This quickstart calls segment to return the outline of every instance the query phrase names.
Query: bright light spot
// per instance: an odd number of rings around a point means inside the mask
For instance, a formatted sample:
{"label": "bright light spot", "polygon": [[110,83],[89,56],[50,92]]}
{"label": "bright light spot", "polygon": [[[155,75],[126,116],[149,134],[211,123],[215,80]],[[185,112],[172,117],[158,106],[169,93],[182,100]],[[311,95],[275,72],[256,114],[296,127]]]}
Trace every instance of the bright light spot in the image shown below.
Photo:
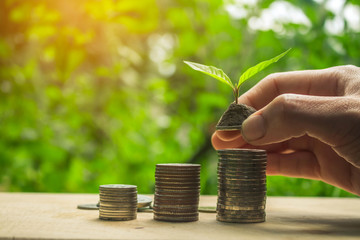
{"label": "bright light spot", "polygon": [[167,77],[171,76],[175,72],[176,68],[175,64],[171,63],[170,59],[173,55],[173,49],[175,45],[175,41],[174,37],[170,34],[165,34],[161,35],[159,34],[155,34],[148,39],[148,44],[150,48],[150,52],[149,54],[150,58],[153,62],[157,64],[158,70],[160,74]]}
{"label": "bright light spot", "polygon": [[344,12],[344,16],[349,25],[349,28],[354,31],[360,31],[360,7],[352,4],[347,4],[345,7]]}
{"label": "bright light spot", "polygon": [[337,15],[341,14],[341,12],[345,3],[345,0],[328,0],[327,2],[326,0],[325,8],[330,11]]}
{"label": "bright light spot", "polygon": [[344,30],[344,23],[342,15],[342,10],[344,6],[345,2],[345,0],[327,0],[325,4],[325,8],[335,14],[335,18],[326,20],[325,25],[325,30],[329,33],[335,35],[341,34]]}
{"label": "bright light spot", "polygon": [[9,93],[11,91],[12,87],[11,82],[9,81],[3,81],[0,86],[1,91],[4,93]]}
{"label": "bright light spot", "polygon": [[249,27],[254,30],[273,30],[277,32],[283,32],[284,30],[283,25],[289,23],[297,24],[301,24],[307,26],[307,27],[311,26],[311,22],[305,15],[302,10],[287,2],[282,1],[278,1],[271,4],[269,8],[263,10],[259,18],[252,17],[249,21]]}
{"label": "bright light spot", "polygon": [[342,55],[346,54],[346,51],[341,43],[335,39],[333,38],[328,38],[328,40],[333,50],[334,49],[338,54]]}
{"label": "bright light spot", "polygon": [[137,65],[138,65],[142,62],[142,58],[141,57],[137,52],[130,48],[124,45],[122,45],[118,47],[118,51],[119,55],[129,60],[133,63]]}
{"label": "bright light spot", "polygon": [[328,33],[335,35],[339,35],[343,32],[344,28],[344,23],[343,19],[339,16],[335,16],[335,18],[330,20],[326,20],[325,24],[325,28]]}
{"label": "bright light spot", "polygon": [[176,68],[175,64],[167,63],[168,62],[163,62],[158,65],[158,69],[161,75],[162,74],[164,76],[170,76],[174,74],[176,70]]}

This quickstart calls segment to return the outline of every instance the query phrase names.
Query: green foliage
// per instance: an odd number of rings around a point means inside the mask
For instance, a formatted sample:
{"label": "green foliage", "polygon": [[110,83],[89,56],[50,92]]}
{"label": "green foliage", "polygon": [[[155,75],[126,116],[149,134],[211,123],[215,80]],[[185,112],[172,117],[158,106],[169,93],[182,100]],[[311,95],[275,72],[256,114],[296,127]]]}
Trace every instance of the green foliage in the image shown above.
{"label": "green foliage", "polygon": [[237,104],[237,99],[239,95],[239,91],[240,87],[244,82],[270,65],[276,62],[288,53],[291,49],[288,49],[288,50],[277,56],[269,60],[264,61],[248,69],[241,75],[237,84],[234,84],[230,78],[224,73],[222,69],[217,68],[213,66],[208,66],[197,63],[186,61],[183,62],[187,64],[188,65],[193,69],[197,71],[199,71],[212,77],[230,86],[233,90],[235,101]]}
{"label": "green foliage", "polygon": [[[143,0],[139,1],[39,0],[30,1],[16,0],[0,1],[0,191],[80,192],[97,192],[99,184],[112,183],[138,184],[140,193],[153,193],[155,164],[169,162],[194,162],[202,164],[202,194],[216,194],[216,154],[209,142],[216,123],[231,99],[228,95],[228,87],[217,81],[207,81],[184,65],[181,60],[186,59],[222,67],[231,79],[238,75],[251,63],[261,62],[294,45],[291,56],[281,64],[273,65],[271,72],[322,68],[345,64],[360,65],[360,33],[348,14],[331,12],[322,1],[260,0],[254,5],[240,1],[197,0],[187,1]],[[277,177],[269,177],[268,190],[270,195],[345,196],[344,192],[334,187],[315,181]],[[263,15],[284,4],[290,17],[290,9],[297,9],[306,21],[298,21],[294,18],[272,14],[275,19],[263,19]],[[346,1],[342,11],[360,8],[357,1]],[[240,92],[244,92],[255,84],[256,79],[252,78],[242,84]],[[259,79],[270,72],[266,70],[259,74]],[[333,29],[334,25],[343,27],[340,32]]]}
{"label": "green foliage", "polygon": [[234,84],[233,83],[229,77],[224,73],[222,69],[217,68],[213,66],[208,66],[197,63],[186,61],[183,62],[185,63],[191,67],[193,69],[199,71],[212,77],[228,85],[233,89],[235,88]]}
{"label": "green foliage", "polygon": [[288,53],[291,49],[288,49],[288,50],[273,58],[265,61],[261,62],[255,66],[251,67],[244,72],[240,77],[238,82],[236,86],[237,86],[238,90],[242,84],[247,80],[256,74],[260,72],[266,68],[270,65],[276,62]]}

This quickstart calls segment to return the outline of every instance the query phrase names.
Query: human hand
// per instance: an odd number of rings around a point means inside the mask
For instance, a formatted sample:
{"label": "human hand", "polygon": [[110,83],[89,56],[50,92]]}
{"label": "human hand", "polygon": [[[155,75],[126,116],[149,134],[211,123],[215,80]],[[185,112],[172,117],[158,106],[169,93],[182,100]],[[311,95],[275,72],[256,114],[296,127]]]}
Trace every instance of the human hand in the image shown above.
{"label": "human hand", "polygon": [[321,70],[313,70],[277,73],[268,76],[239,98],[239,102],[252,106],[258,111],[245,120],[242,126],[242,131],[216,131],[212,137],[212,142],[215,149],[230,148],[260,148],[268,151],[268,160],[267,175],[280,175],[321,180],[330,184],[344,189],[360,196],[360,68],[353,66],[341,66]]}

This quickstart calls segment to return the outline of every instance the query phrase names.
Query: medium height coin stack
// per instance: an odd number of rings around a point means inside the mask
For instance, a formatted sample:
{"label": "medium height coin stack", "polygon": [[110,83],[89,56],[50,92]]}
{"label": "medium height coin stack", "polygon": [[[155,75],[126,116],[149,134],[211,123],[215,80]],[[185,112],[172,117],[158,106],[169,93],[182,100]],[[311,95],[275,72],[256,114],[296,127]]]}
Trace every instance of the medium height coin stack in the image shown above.
{"label": "medium height coin stack", "polygon": [[200,164],[157,164],[155,174],[155,193],[153,211],[154,209],[154,219],[162,221],[185,222],[197,221],[199,216],[198,211],[200,188]]}
{"label": "medium height coin stack", "polygon": [[266,187],[266,170],[267,158],[266,151],[255,149],[225,149],[217,151],[219,159],[218,166],[218,191],[217,214],[217,220],[224,222],[247,223],[263,222],[265,219]]}
{"label": "medium height coin stack", "polygon": [[137,215],[137,186],[133,185],[115,184],[110,184],[108,185],[100,185],[99,189],[100,193],[99,216],[100,219],[107,220],[124,221],[136,219]]}

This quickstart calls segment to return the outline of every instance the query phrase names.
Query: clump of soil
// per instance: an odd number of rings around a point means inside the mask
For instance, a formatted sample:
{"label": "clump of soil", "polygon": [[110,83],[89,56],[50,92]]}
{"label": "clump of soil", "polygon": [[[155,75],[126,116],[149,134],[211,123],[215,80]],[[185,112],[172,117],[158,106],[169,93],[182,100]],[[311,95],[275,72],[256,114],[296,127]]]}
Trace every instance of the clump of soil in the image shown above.
{"label": "clump of soil", "polygon": [[244,104],[240,104],[232,103],[224,113],[220,119],[216,127],[218,129],[224,129],[232,127],[239,128],[240,128],[244,120],[249,117],[252,113],[256,112],[257,111],[253,108],[249,106]]}

